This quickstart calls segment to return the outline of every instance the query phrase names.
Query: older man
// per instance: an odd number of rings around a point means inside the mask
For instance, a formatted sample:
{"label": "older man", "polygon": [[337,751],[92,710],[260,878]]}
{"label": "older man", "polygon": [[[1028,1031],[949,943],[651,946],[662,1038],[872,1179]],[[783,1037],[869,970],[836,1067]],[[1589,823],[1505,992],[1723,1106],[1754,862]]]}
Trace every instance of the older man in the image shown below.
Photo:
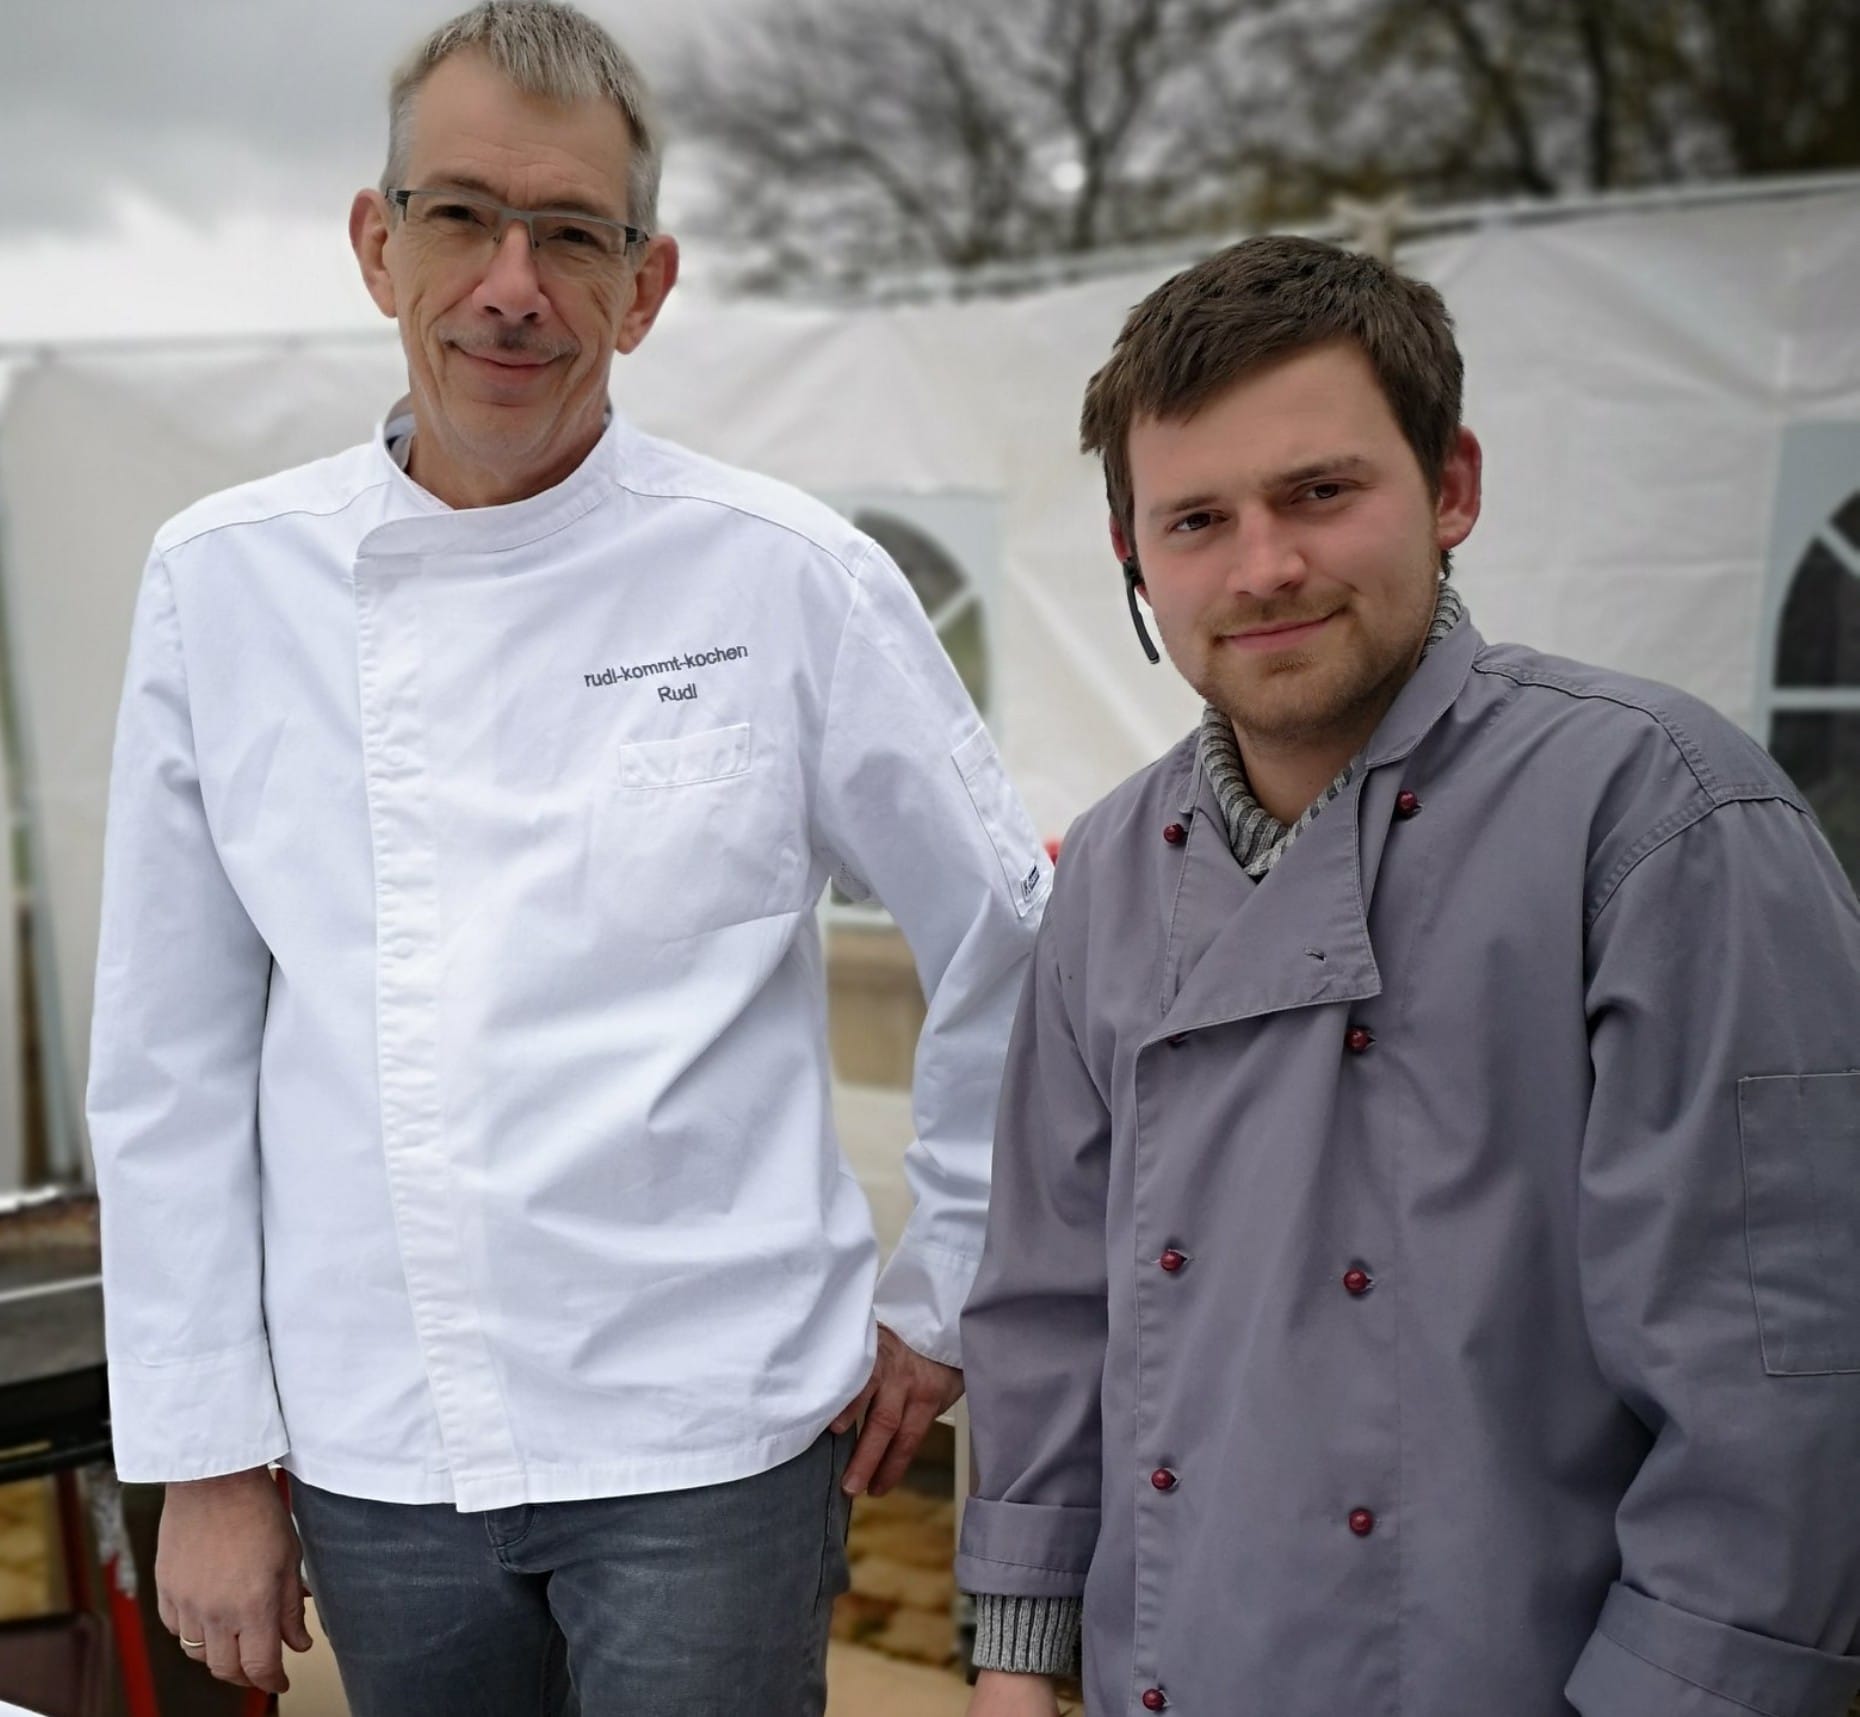
{"label": "older man", "polygon": [[1189,1717],[1838,1717],[1859,1680],[1860,1586],[1860,910],[1800,795],[1752,741],[1678,691],[1479,638],[1443,571],[1479,516],[1481,449],[1460,421],[1461,360],[1439,295],[1377,263],[1311,241],[1266,237],[1223,252],[1165,284],[1134,312],[1086,397],[1085,441],[1104,461],[1115,550],[1205,712],[1197,731],[1087,814],[1069,838],[1009,1058],[985,1261],[963,1324],[979,1486],[965,1518],[960,1577],[982,1597],[976,1717],[1040,1717],[1080,1643],[1091,1717],[1170,1711]]}
{"label": "older man", "polygon": [[[930,1420],[960,1392],[955,1322],[978,1256],[1001,1047],[1051,873],[988,738],[905,581],[873,544],[809,499],[642,435],[608,411],[609,361],[643,341],[676,281],[678,249],[655,230],[656,152],[636,71],[604,33],[564,5],[482,5],[434,34],[395,82],[386,179],[355,199],[350,232],[369,292],[400,327],[412,390],[370,445],[200,502],[159,531],[140,595],[113,779],[90,1109],[103,1204],[116,1455],[125,1478],[168,1482],[158,1573],[163,1619],[225,1681],[282,1688],[281,1642],[304,1649],[298,1541],[266,1466],[288,1467],[305,1560],[356,1717],[534,1712],[818,1714],[849,1493],[895,1483]],[[865,1202],[833,1139],[815,905],[828,878],[887,904],[911,940],[930,1006],[918,1063],[915,1215],[882,1278]]]}

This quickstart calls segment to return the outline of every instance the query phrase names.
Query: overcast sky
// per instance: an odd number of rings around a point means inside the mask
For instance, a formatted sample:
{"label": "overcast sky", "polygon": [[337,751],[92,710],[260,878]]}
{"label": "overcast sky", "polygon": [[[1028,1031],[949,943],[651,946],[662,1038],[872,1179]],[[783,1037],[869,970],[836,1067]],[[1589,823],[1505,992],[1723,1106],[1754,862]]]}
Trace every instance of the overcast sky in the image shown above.
{"label": "overcast sky", "polygon": [[[454,0],[0,0],[0,343],[72,336],[367,325],[377,319],[356,280],[344,237],[352,192],[378,175],[385,144],[385,84],[395,62],[427,30],[463,6]],[[650,78],[662,74],[687,44],[758,0],[581,0],[640,60]],[[663,206],[669,224],[690,201],[689,179],[673,146]]]}

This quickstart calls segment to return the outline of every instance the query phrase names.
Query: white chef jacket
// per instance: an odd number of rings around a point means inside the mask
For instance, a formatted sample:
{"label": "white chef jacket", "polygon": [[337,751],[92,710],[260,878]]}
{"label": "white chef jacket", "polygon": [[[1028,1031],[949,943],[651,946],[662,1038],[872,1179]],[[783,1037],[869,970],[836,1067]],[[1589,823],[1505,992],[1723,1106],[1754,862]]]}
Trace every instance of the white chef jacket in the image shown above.
{"label": "white chef jacket", "polygon": [[[990,740],[908,585],[879,548],[820,503],[612,422],[566,482],[517,504],[453,512],[409,480],[387,449],[411,424],[394,416],[370,445],[201,501],[157,533],[137,608],[111,788],[88,1112],[100,1191],[115,1460],[127,1480],[189,1480],[277,1461],[312,1484],[357,1497],[474,1509],[699,1486],[764,1471],[803,1450],[866,1381],[876,1314],[923,1354],[958,1364],[957,1318],[980,1253],[994,1107],[1009,1021],[1052,873]],[[828,877],[887,905],[909,939],[930,1006],[915,1071],[914,1215],[881,1278],[868,1209],[832,1130],[818,900]]]}

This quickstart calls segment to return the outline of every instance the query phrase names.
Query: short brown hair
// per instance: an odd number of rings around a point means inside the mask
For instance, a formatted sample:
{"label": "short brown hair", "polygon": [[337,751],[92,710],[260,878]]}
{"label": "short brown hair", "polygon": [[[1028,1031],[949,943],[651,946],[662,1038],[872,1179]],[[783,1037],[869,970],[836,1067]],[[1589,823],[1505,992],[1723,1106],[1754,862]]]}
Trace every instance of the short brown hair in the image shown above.
{"label": "short brown hair", "polygon": [[1082,450],[1101,456],[1112,514],[1128,533],[1134,527],[1134,499],[1127,436],[1136,417],[1185,420],[1250,371],[1309,346],[1345,338],[1363,350],[1431,489],[1436,492],[1460,425],[1463,366],[1439,292],[1366,255],[1307,238],[1268,234],[1238,243],[1173,276],[1132,310],[1108,360],[1087,387],[1081,422]]}

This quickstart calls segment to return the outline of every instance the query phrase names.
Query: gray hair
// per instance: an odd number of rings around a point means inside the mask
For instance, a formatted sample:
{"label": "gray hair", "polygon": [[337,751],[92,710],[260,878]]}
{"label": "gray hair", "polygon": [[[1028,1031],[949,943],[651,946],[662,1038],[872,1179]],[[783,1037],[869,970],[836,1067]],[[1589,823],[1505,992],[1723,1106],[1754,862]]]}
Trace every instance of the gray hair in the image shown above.
{"label": "gray hair", "polygon": [[415,97],[439,63],[462,50],[475,49],[487,55],[497,70],[524,93],[563,103],[591,96],[609,99],[623,114],[631,132],[627,220],[649,232],[656,231],[660,162],[657,129],[645,83],[636,64],[604,29],[573,7],[556,0],[487,0],[436,29],[399,68],[391,83],[388,163],[381,182],[384,190],[400,184],[405,172]]}

